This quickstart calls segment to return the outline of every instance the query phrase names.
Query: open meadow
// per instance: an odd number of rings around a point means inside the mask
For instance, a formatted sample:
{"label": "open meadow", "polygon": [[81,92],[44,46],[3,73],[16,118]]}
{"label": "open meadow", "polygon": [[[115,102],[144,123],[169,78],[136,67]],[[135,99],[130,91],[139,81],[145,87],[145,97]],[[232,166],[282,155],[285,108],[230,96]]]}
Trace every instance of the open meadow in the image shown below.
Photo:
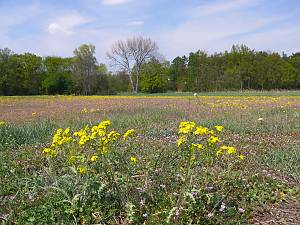
{"label": "open meadow", "polygon": [[237,94],[185,96],[92,96],[86,97],[72,96],[0,97],[0,223],[5,224],[295,224],[300,224],[300,92],[289,93]]}

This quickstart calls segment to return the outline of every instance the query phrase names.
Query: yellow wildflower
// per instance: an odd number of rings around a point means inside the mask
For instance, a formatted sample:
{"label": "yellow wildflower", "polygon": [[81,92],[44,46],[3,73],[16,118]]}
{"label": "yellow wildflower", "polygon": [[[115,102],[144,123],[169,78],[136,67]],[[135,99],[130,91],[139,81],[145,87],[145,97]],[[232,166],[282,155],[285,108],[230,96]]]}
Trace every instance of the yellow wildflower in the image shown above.
{"label": "yellow wildflower", "polygon": [[101,142],[103,145],[107,145],[109,143],[109,139],[105,137],[103,137],[102,139],[101,137]]}
{"label": "yellow wildflower", "polygon": [[0,121],[0,126],[3,126],[7,123],[5,121]]}
{"label": "yellow wildflower", "polygon": [[78,169],[79,173],[81,174],[85,174],[87,171],[88,170],[84,167],[80,166]]}
{"label": "yellow wildflower", "polygon": [[178,133],[181,134],[187,134],[192,131],[195,126],[195,122],[187,122],[183,121],[185,122],[181,122],[179,126],[179,130]]}
{"label": "yellow wildflower", "polygon": [[93,133],[96,132],[98,132],[98,126],[93,126],[91,130]]}
{"label": "yellow wildflower", "polygon": [[110,120],[105,120],[107,121],[103,121],[98,125],[98,129],[102,129],[106,130],[108,126],[112,125],[111,124]]}
{"label": "yellow wildflower", "polygon": [[84,113],[88,113],[88,112],[87,108],[83,108],[81,111],[81,113],[86,114]]}
{"label": "yellow wildflower", "polygon": [[102,129],[98,130],[98,135],[101,137],[105,136],[106,133],[105,130],[100,130]]}
{"label": "yellow wildflower", "polygon": [[116,141],[117,139],[121,134],[115,131],[111,131],[107,136],[107,139],[112,142]]}
{"label": "yellow wildflower", "polygon": [[90,162],[96,162],[98,160],[98,156],[94,156],[96,155],[92,156],[90,160],[92,161]]}
{"label": "yellow wildflower", "polygon": [[87,136],[81,136],[80,140],[79,141],[79,145],[81,146],[85,145],[88,140],[89,142],[89,137]]}
{"label": "yellow wildflower", "polygon": [[193,148],[197,148],[198,150],[202,150],[203,149],[203,145],[201,144],[194,144],[193,142],[192,146]]}
{"label": "yellow wildflower", "polygon": [[70,132],[70,128],[68,127],[64,130],[63,135],[64,136],[69,136]]}
{"label": "yellow wildflower", "polygon": [[43,153],[49,153],[53,150],[49,148],[45,148],[44,150],[43,148]]}
{"label": "yellow wildflower", "polygon": [[104,154],[108,153],[109,150],[107,146],[104,145],[100,147],[99,150],[102,154]]}
{"label": "yellow wildflower", "polygon": [[59,128],[54,136],[53,135],[52,147],[58,146],[62,144],[61,139],[62,141],[62,132],[63,132],[62,128]]}
{"label": "yellow wildflower", "polygon": [[238,158],[242,160],[244,160],[245,156],[243,155],[239,155]]}
{"label": "yellow wildflower", "polygon": [[194,135],[201,135],[199,136],[204,135],[213,134],[207,127],[199,126],[196,128],[196,132],[195,130]]}
{"label": "yellow wildflower", "polygon": [[218,126],[215,126],[215,129],[220,132],[224,129],[224,127],[220,125],[216,125]]}
{"label": "yellow wildflower", "polygon": [[210,136],[207,140],[208,144],[211,145],[217,144],[217,143],[221,141],[217,138],[219,137],[214,136]]}
{"label": "yellow wildflower", "polygon": [[227,149],[227,153],[230,154],[235,154],[236,152],[236,148],[232,147],[229,146]]}
{"label": "yellow wildflower", "polygon": [[32,115],[33,117],[36,116],[36,112],[33,112]]}
{"label": "yellow wildflower", "polygon": [[130,160],[132,164],[137,164],[138,160],[136,157],[131,157]]}
{"label": "yellow wildflower", "polygon": [[45,148],[45,150],[44,148],[42,152],[48,156],[48,157],[53,158],[57,156],[56,151],[50,148]]}
{"label": "yellow wildflower", "polygon": [[178,147],[179,147],[186,142],[187,139],[186,136],[182,136],[178,139],[177,143]]}
{"label": "yellow wildflower", "polygon": [[228,146],[224,146],[224,145],[220,147],[220,149],[221,151],[229,149],[228,148]]}
{"label": "yellow wildflower", "polygon": [[94,132],[90,135],[90,139],[93,140],[97,137],[98,132]]}
{"label": "yellow wildflower", "polygon": [[83,135],[82,134],[81,129],[80,131],[74,132],[73,136],[74,135],[75,137],[79,137]]}
{"label": "yellow wildflower", "polygon": [[80,129],[80,130],[76,132],[75,131],[73,135],[76,137],[79,137],[86,136],[88,128],[88,127],[87,125],[84,129]]}
{"label": "yellow wildflower", "polygon": [[66,144],[72,141],[72,137],[68,136],[70,137],[66,136],[65,136],[59,141],[59,145],[60,145]]}
{"label": "yellow wildflower", "polygon": [[129,137],[134,135],[135,131],[136,130],[131,129],[129,130],[128,130],[124,133],[123,138],[125,140]]}

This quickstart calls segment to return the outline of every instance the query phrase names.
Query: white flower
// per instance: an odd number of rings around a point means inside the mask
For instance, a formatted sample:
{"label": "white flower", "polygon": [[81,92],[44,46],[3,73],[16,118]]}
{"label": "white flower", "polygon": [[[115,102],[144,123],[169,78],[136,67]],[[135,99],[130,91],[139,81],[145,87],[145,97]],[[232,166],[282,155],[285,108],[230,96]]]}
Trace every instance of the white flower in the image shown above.
{"label": "white flower", "polygon": [[240,213],[244,213],[246,211],[242,208],[238,208],[238,210]]}
{"label": "white flower", "polygon": [[198,94],[196,93],[194,93],[194,95],[196,98]]}
{"label": "white flower", "polygon": [[145,205],[145,199],[141,199],[140,201],[140,205],[143,206]]}
{"label": "white flower", "polygon": [[209,218],[213,217],[214,214],[212,213],[210,213],[206,216]]}
{"label": "white flower", "polygon": [[219,210],[221,212],[223,212],[224,211],[226,207],[224,202],[223,201]]}
{"label": "white flower", "polygon": [[258,121],[263,121],[263,118],[259,118]]}

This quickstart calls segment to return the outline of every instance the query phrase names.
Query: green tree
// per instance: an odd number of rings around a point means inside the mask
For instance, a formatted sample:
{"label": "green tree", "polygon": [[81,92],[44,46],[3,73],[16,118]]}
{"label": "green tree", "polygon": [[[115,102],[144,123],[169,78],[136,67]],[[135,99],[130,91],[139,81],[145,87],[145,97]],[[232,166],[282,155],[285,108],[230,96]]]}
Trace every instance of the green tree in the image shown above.
{"label": "green tree", "polygon": [[291,87],[297,89],[295,88],[299,89],[300,87],[300,52],[293,54],[288,58],[288,61],[292,66],[294,70],[294,78],[292,82]]}
{"label": "green tree", "polygon": [[4,49],[0,49],[0,95],[6,95],[8,94],[7,91],[9,83],[8,82],[8,78],[10,69],[9,65],[10,59],[13,54],[13,53],[10,49],[6,48]]}
{"label": "green tree", "polygon": [[42,58],[33,54],[27,53],[19,55],[17,54],[12,55],[7,63],[9,68],[8,70],[6,82],[7,82],[6,91],[6,95],[33,95],[42,94],[42,84],[44,77],[44,71],[42,62]]}
{"label": "green tree", "polygon": [[170,83],[173,83],[176,90],[185,91],[187,90],[187,80],[188,82],[187,75],[187,66],[188,60],[185,56],[181,57],[177,57],[172,61],[170,69]]}
{"label": "green tree", "polygon": [[166,91],[166,87],[168,80],[168,63],[166,62],[160,63],[157,59],[153,58],[151,60],[143,65],[141,72],[141,89],[143,92],[154,93],[164,92]]}
{"label": "green tree", "polygon": [[109,89],[108,94],[116,94],[122,92],[127,92],[131,90],[130,83],[128,76],[126,73],[119,72],[115,74],[110,73],[108,76]]}
{"label": "green tree", "polygon": [[46,94],[68,94],[72,92],[73,82],[73,75],[71,71],[72,69],[72,59],[70,58],[52,57],[46,57],[43,61],[43,62],[45,69],[45,78],[43,82],[43,86]]}

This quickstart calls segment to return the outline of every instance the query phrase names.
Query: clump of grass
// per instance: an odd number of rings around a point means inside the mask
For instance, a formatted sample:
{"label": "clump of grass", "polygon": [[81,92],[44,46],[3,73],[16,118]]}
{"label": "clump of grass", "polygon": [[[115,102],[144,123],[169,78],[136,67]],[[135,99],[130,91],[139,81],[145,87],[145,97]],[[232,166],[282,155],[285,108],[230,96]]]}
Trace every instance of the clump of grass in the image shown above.
{"label": "clump of grass", "polygon": [[45,142],[45,141],[51,134],[55,128],[56,125],[52,122],[48,120],[44,121],[37,121],[23,124],[22,126],[16,126],[13,124],[7,124],[3,126],[0,127],[0,149],[9,148],[17,148],[18,146],[25,145],[33,145],[33,144]]}
{"label": "clump of grass", "polygon": [[259,158],[259,162],[263,165],[273,170],[282,171],[285,176],[293,178],[293,179],[299,183],[300,183],[300,149],[296,146],[291,146],[286,148],[273,150],[265,151],[261,154]]}

